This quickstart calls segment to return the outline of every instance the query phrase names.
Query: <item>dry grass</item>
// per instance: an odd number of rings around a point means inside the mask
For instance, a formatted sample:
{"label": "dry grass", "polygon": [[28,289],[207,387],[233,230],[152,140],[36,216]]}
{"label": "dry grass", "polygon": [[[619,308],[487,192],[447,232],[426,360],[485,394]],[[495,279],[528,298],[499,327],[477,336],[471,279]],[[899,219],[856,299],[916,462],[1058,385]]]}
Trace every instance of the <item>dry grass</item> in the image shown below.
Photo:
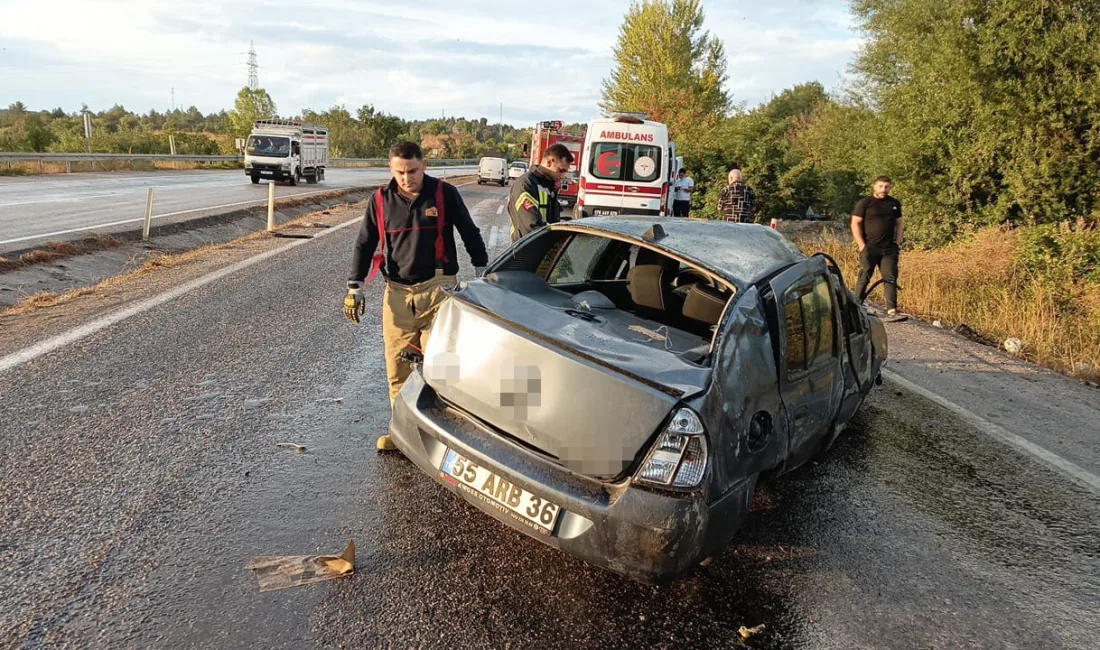
{"label": "dry grass", "polygon": [[20,256],[20,262],[25,265],[52,262],[64,256],[60,253],[42,249],[38,249],[25,253]]}
{"label": "dry grass", "polygon": [[76,254],[80,250],[77,246],[70,242],[64,241],[53,241],[46,244],[50,251],[62,256],[67,256]]}
{"label": "dry grass", "polygon": [[[948,329],[962,324],[995,341],[1002,342],[1009,337],[1019,338],[1024,344],[1022,355],[1031,361],[1078,378],[1093,381],[1100,380],[1100,286],[1084,284],[1061,290],[1034,281],[1016,269],[1014,261],[1019,241],[1017,232],[992,229],[978,233],[971,239],[941,250],[903,252],[899,271],[899,308],[926,320],[940,320]],[[798,243],[807,252],[824,251],[836,259],[850,285],[854,285],[858,272],[858,253],[849,239],[830,234],[800,239]],[[869,299],[882,302],[881,286]]]}
{"label": "dry grass", "polygon": [[29,296],[7,310],[0,312],[0,316],[15,316],[28,313],[40,309],[58,306],[78,297],[89,295],[125,282],[131,279],[147,275],[157,270],[176,267],[201,258],[216,250],[232,248],[232,244],[266,235],[266,233],[257,233],[227,244],[212,244],[178,254],[162,254],[150,259],[133,271],[108,278],[92,286],[79,288],[62,293],[44,292]]}
{"label": "dry grass", "polygon": [[16,260],[0,257],[0,273],[31,265],[54,262],[62,258],[91,253],[120,246],[122,241],[109,235],[93,234],[87,238],[76,242],[60,241],[53,241],[46,244],[45,248],[32,250],[24,253]]}
{"label": "dry grass", "polygon": [[[210,244],[180,253],[164,254],[155,254],[135,270],[108,278],[93,286],[80,288],[62,293],[44,292],[29,296],[10,308],[0,312],[0,316],[15,316],[63,304],[75,298],[92,294],[139,277],[145,276],[159,270],[177,267],[199,260],[217,251],[238,248],[241,244],[255,240],[272,237],[265,231],[259,231],[222,244]],[[278,229],[301,226],[305,222],[317,219],[317,214],[313,213],[292,220],[280,225]],[[95,236],[94,240],[104,240],[118,244],[118,240],[108,236]],[[327,210],[337,210],[340,205]],[[44,251],[32,251],[39,254]]]}

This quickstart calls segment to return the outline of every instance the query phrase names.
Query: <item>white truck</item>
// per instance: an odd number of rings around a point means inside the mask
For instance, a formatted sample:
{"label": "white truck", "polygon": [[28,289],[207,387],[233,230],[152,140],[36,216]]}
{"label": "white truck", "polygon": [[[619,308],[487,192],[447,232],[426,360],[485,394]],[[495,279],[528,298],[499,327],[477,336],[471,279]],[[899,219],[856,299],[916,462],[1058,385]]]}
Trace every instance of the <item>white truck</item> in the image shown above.
{"label": "white truck", "polygon": [[329,162],[329,135],[326,127],[290,120],[269,119],[256,121],[245,146],[244,159],[245,173],[255,185],[263,178],[270,178],[276,181],[288,181],[292,185],[297,185],[304,177],[308,183],[315,183],[324,179],[325,169]]}

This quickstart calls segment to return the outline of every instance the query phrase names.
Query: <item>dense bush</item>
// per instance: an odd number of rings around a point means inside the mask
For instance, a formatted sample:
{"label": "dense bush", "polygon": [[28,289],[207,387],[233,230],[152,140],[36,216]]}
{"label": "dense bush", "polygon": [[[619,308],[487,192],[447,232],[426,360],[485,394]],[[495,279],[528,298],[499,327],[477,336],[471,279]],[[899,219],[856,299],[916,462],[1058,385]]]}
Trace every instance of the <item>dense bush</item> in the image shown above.
{"label": "dense bush", "polygon": [[1057,224],[1048,224],[1021,229],[1020,245],[1015,260],[1019,269],[1030,274],[1038,280],[1068,289],[1081,282],[1100,284],[1100,229],[1082,219],[1075,223],[1064,222]]}

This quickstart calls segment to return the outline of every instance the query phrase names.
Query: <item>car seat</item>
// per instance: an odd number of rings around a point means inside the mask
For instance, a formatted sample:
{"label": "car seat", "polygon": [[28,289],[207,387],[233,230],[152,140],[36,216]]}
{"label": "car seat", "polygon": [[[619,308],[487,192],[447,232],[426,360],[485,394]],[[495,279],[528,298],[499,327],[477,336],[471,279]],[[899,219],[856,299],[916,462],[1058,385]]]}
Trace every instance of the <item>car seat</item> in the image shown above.
{"label": "car seat", "polygon": [[685,321],[689,324],[691,330],[709,336],[712,327],[718,324],[727,303],[730,297],[728,293],[702,284],[694,284],[689,287],[684,300],[682,313]]}
{"label": "car seat", "polygon": [[638,308],[638,315],[674,326],[679,320],[683,305],[682,299],[674,291],[673,282],[679,269],[679,262],[668,257],[647,249],[639,249],[633,266],[628,273],[628,287],[632,300]]}

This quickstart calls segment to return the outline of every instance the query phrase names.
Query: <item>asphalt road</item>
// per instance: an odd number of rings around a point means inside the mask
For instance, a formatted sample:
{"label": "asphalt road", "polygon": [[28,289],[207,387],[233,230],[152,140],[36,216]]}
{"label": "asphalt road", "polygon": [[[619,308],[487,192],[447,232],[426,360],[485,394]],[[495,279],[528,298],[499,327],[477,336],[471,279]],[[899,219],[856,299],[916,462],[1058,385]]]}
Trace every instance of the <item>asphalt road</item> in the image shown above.
{"label": "asphalt road", "polygon": [[[30,245],[51,239],[72,237],[116,227],[131,228],[145,217],[148,187],[154,187],[154,219],[172,218],[183,219],[260,204],[267,200],[269,180],[254,186],[241,170],[197,170],[193,171],[164,171],[140,173],[86,173],[0,178],[0,246],[19,244]],[[277,184],[276,198],[300,196],[331,190],[364,186],[385,181],[391,176],[385,168],[334,168],[326,170],[326,180],[314,185],[303,183],[297,186]],[[436,173],[452,175],[474,171],[476,166],[438,168]]]}
{"label": "asphalt road", "polygon": [[[885,384],[834,448],[810,465],[759,490],[742,533],[725,554],[668,587],[643,587],[572,559],[501,525],[434,483],[399,455],[376,455],[373,440],[385,430],[389,415],[381,351],[378,285],[371,285],[367,318],[359,328],[346,323],[338,310],[353,229],[346,228],[252,266],[4,373],[0,423],[0,646],[98,648],[737,648],[739,626],[766,625],[750,645],[760,648],[1094,648],[1100,629],[1100,497],[952,418],[939,408]],[[251,556],[339,553],[350,538],[358,547],[356,575],[341,580],[262,595],[245,567]],[[499,251],[505,242],[504,189],[474,186],[462,190],[487,240]],[[306,445],[305,454],[275,446],[280,441]]]}

